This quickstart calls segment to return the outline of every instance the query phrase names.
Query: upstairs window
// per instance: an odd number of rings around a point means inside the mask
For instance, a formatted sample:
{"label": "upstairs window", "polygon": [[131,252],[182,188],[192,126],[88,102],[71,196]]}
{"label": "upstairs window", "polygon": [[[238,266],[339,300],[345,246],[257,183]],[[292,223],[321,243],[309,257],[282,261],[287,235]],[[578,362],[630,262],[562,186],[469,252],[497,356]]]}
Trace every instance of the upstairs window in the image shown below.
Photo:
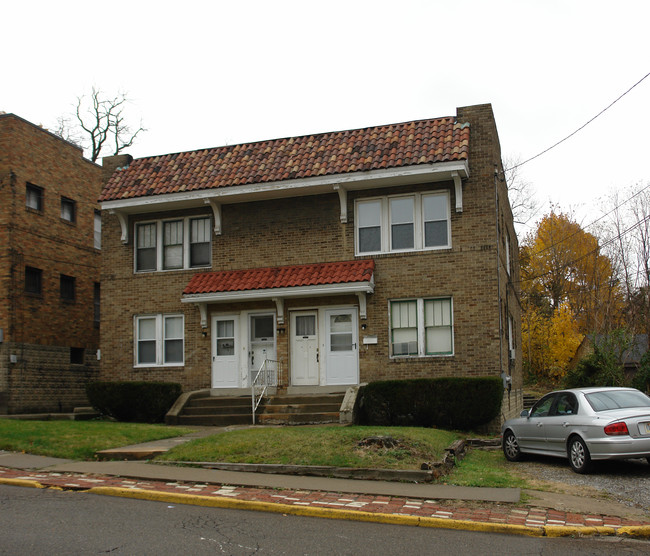
{"label": "upstairs window", "polygon": [[356,255],[440,249],[451,247],[450,232],[450,212],[448,191],[440,191],[360,200],[356,202]]}
{"label": "upstairs window", "polygon": [[208,216],[198,218],[188,218],[141,223],[136,225],[135,256],[135,271],[140,272],[208,267],[211,265],[211,243],[210,220]]}
{"label": "upstairs window", "polygon": [[183,220],[171,221],[163,222],[163,269],[178,269],[183,268]]}
{"label": "upstairs window", "polygon": [[195,218],[190,220],[190,267],[205,266],[209,266],[211,259],[211,241],[210,218]]}
{"label": "upstairs window", "polygon": [[137,239],[136,244],[136,270],[141,271],[157,270],[157,250],[156,246],[157,242],[157,227],[156,223],[147,223],[145,224],[138,224],[136,228]]}
{"label": "upstairs window", "polygon": [[38,295],[42,295],[42,270],[34,267],[26,266],[25,269],[25,292],[28,293]]}
{"label": "upstairs window", "polygon": [[76,281],[74,277],[69,276],[61,274],[60,277],[60,296],[63,301],[71,302],[75,302],[75,283]]}
{"label": "upstairs window", "polygon": [[76,217],[76,204],[74,200],[65,197],[61,197],[61,208],[60,215],[61,219],[74,224]]}
{"label": "upstairs window", "polygon": [[29,183],[26,183],[26,207],[39,212],[43,212],[43,204],[44,192],[43,188],[37,186]]}

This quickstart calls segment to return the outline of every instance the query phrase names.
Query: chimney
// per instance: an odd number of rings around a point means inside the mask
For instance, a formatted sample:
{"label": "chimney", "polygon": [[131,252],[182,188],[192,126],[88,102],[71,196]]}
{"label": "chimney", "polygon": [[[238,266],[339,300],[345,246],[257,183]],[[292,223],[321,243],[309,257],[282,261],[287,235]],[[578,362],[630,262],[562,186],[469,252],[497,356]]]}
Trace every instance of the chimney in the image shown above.
{"label": "chimney", "polygon": [[119,154],[102,158],[103,178],[103,182],[106,183],[113,173],[119,168],[127,168],[133,160],[132,156],[128,154]]}

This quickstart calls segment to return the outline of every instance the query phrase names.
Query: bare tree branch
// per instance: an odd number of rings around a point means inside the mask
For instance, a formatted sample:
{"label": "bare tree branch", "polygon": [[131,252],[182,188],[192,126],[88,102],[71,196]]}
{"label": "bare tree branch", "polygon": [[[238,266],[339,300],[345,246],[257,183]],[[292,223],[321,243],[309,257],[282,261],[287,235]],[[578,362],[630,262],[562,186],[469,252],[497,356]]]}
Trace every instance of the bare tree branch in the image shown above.
{"label": "bare tree branch", "polygon": [[[105,96],[100,89],[93,87],[89,97],[83,96],[78,97],[75,109],[75,114],[77,125],[85,139],[85,146],[89,152],[90,161],[96,162],[104,149],[113,144],[112,154],[118,154],[133,145],[137,137],[141,132],[146,131],[141,122],[138,128],[133,132],[126,122],[125,108],[129,101],[125,93],[120,93],[112,97]],[[65,129],[60,127],[61,133],[54,132],[65,139],[63,133]]]}

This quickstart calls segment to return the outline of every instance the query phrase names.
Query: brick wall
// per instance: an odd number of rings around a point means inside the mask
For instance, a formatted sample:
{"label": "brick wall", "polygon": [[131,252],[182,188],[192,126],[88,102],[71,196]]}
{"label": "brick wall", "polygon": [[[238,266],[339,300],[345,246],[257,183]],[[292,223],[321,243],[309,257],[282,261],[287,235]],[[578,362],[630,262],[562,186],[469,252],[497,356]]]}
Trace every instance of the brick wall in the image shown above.
{"label": "brick wall", "polygon": [[[65,384],[74,390],[78,387],[74,379],[80,374],[63,360],[57,359],[57,370],[50,370],[45,360],[59,349],[69,357],[70,348],[82,348],[94,354],[99,345],[99,328],[94,324],[94,283],[99,283],[101,254],[94,246],[94,216],[101,187],[101,168],[83,158],[81,149],[14,115],[0,115],[0,258],[0,326],[4,331],[4,341],[24,346],[23,351],[43,350],[42,356],[26,358],[21,365],[4,368],[5,378],[0,380],[10,390],[7,395],[9,412],[37,409],[39,396],[45,409],[58,406],[48,395],[49,390],[61,390]],[[25,266],[42,269],[42,294],[25,293]],[[27,183],[43,189],[43,211],[34,210],[26,207]],[[60,299],[60,275],[75,277],[75,298],[73,302]],[[75,202],[75,217],[72,223],[61,218],[61,196]],[[64,404],[66,397],[57,392],[56,398]]]}

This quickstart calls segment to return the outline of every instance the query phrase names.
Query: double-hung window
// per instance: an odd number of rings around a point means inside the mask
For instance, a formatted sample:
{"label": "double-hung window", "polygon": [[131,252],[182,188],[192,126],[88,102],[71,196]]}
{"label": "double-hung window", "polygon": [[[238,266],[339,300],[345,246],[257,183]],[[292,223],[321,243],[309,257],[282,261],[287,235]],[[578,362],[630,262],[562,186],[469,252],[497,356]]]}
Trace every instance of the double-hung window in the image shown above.
{"label": "double-hung window", "polygon": [[94,249],[101,249],[101,231],[102,221],[101,212],[95,209],[94,214]]}
{"label": "double-hung window", "polygon": [[76,202],[73,200],[65,197],[61,197],[61,207],[60,216],[62,220],[72,223],[74,223],[76,219]]}
{"label": "double-hung window", "polygon": [[159,315],[142,316],[136,317],[135,326],[136,346],[135,366],[178,366],[184,364],[184,315]]}
{"label": "double-hung window", "polygon": [[209,266],[211,258],[211,241],[210,218],[192,218],[190,221],[190,267],[205,266]]}
{"label": "double-hung window", "polygon": [[135,259],[135,272],[182,269],[202,267],[209,267],[211,263],[211,240],[210,217],[198,217],[140,223],[136,224]]}
{"label": "double-hung window", "polygon": [[35,211],[43,212],[43,205],[44,191],[41,187],[28,183],[26,185],[26,207]]}
{"label": "double-hung window", "polygon": [[137,237],[136,244],[136,271],[146,271],[157,270],[157,223],[150,223],[138,224],[136,230]]}
{"label": "double-hung window", "polygon": [[390,329],[391,357],[451,355],[454,353],[453,340],[452,298],[437,298],[431,299],[421,298],[409,300],[398,300],[390,302]]}
{"label": "double-hung window", "polygon": [[177,220],[173,221],[167,221],[163,222],[163,269],[178,269],[183,268],[183,220]]}
{"label": "double-hung window", "polygon": [[449,191],[443,191],[419,193],[358,200],[356,204],[356,255],[449,248],[451,244],[450,237],[450,220]]}

